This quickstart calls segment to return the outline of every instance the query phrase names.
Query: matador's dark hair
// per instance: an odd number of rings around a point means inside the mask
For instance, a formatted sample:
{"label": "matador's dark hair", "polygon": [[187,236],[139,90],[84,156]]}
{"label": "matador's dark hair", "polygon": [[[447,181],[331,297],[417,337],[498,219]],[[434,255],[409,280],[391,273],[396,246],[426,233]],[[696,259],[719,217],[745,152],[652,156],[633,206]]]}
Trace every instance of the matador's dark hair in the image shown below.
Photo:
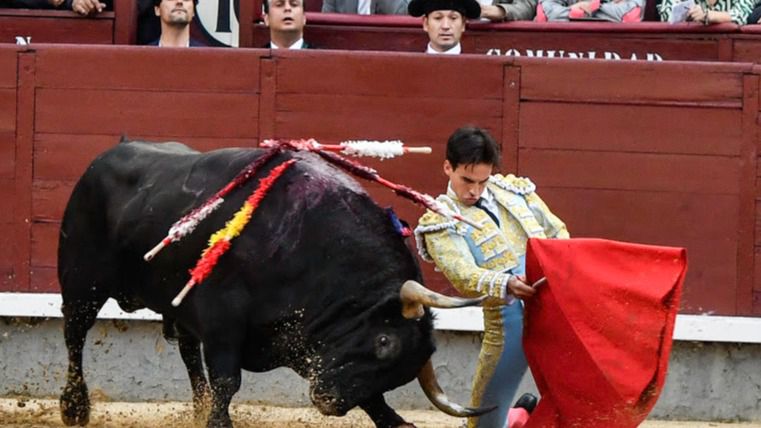
{"label": "matador's dark hair", "polygon": [[489,164],[497,168],[500,166],[500,150],[499,146],[490,134],[486,130],[476,127],[466,126],[458,129],[450,136],[447,143],[446,158],[451,165],[452,169],[456,169],[458,165],[485,164]]}

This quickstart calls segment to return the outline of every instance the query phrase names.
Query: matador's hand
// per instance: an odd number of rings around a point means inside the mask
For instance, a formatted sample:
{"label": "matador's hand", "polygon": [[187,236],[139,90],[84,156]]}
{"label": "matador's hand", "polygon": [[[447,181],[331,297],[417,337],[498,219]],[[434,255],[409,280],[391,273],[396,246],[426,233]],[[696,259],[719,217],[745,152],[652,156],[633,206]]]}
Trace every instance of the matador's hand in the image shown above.
{"label": "matador's hand", "polygon": [[532,298],[536,292],[536,289],[527,284],[525,275],[512,275],[508,281],[507,285],[509,293],[513,295],[514,297],[526,300]]}

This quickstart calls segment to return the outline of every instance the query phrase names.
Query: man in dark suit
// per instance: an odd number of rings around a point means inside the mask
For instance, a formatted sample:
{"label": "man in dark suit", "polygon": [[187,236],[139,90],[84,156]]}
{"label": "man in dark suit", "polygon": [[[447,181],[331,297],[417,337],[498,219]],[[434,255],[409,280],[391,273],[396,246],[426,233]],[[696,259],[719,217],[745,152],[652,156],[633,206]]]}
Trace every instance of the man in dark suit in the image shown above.
{"label": "man in dark suit", "polygon": [[270,41],[264,48],[281,49],[307,49],[314,48],[304,41],[303,33],[306,22],[303,0],[263,0],[264,13],[263,19],[270,32]]}
{"label": "man in dark suit", "polygon": [[165,47],[181,47],[204,46],[202,43],[192,40],[190,36],[190,25],[195,15],[195,7],[198,0],[153,0],[154,6],[154,14],[158,16],[161,23],[161,36],[149,45]]}

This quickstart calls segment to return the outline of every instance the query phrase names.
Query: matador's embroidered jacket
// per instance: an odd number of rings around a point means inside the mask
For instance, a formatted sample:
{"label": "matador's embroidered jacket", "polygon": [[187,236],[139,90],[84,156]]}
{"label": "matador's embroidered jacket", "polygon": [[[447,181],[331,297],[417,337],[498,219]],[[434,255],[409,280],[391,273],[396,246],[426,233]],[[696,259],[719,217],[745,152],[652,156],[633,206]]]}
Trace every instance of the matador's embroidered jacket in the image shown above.
{"label": "matador's embroidered jacket", "polygon": [[466,206],[458,202],[455,194],[450,190],[447,195],[440,195],[437,199],[455,211],[482,225],[481,231],[463,222],[448,221],[439,214],[429,211],[420,218],[415,234],[420,255],[424,260],[435,263],[453,285],[465,296],[480,296],[486,294],[492,297],[484,302],[485,306],[504,304],[507,291],[507,281],[511,273],[523,273],[527,239],[532,237],[545,238],[569,238],[565,224],[553,214],[535,192],[535,185],[528,179],[511,175],[503,176],[498,174],[490,177],[486,187],[493,195],[499,207],[500,226],[496,225],[481,208],[473,206]]}

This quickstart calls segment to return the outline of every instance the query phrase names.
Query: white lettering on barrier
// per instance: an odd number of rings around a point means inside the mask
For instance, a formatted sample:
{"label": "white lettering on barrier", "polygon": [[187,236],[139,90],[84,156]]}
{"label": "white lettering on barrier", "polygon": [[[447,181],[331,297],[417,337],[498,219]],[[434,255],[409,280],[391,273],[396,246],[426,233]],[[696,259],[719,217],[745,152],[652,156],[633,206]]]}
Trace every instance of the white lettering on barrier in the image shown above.
{"label": "white lettering on barrier", "polygon": [[501,49],[491,48],[486,53],[487,55],[508,56],[520,57],[522,56],[536,58],[559,58],[582,59],[593,59],[620,60],[624,59],[633,60],[658,61],[663,61],[661,54],[648,52],[641,56],[636,53],[632,53],[628,58],[616,52],[608,51],[604,51],[599,57],[597,51],[578,52],[548,49],[527,49],[523,52],[517,49],[512,48],[505,50],[503,54]]}
{"label": "white lettering on barrier", "polygon": [[31,44],[31,36],[15,36],[15,43],[18,45],[27,45]]}

